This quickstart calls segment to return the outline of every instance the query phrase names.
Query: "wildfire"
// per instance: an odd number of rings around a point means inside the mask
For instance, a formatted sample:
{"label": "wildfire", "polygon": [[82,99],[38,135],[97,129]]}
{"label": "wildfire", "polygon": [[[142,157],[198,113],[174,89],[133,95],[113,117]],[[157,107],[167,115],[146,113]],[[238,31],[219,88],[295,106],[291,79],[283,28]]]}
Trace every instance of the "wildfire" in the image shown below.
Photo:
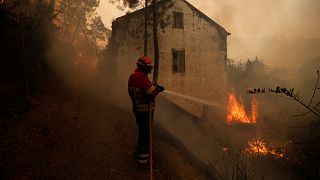
{"label": "wildfire", "polygon": [[270,145],[268,145],[259,138],[257,138],[248,142],[248,146],[245,150],[245,153],[249,155],[255,155],[253,154],[260,155],[272,155],[276,158],[279,159],[284,157],[285,155],[285,151],[279,148],[277,149],[273,147]]}
{"label": "wildfire", "polygon": [[237,122],[248,123],[256,123],[257,115],[257,110],[258,106],[256,98],[253,95],[252,98],[251,109],[252,113],[251,117],[249,117],[245,110],[245,108],[242,100],[241,98],[239,102],[236,97],[233,93],[230,93],[229,95],[228,102],[228,106],[227,123]]}

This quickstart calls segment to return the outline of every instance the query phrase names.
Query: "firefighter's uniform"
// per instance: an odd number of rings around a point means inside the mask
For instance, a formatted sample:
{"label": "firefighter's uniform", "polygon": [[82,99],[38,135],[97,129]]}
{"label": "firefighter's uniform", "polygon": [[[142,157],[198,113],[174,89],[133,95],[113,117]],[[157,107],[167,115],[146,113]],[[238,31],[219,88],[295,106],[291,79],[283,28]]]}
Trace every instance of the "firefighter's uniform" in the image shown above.
{"label": "firefighter's uniform", "polygon": [[133,112],[136,118],[136,122],[139,128],[138,140],[137,145],[137,156],[139,164],[143,164],[147,163],[149,156],[149,135],[150,137],[149,130],[149,118],[151,115],[151,122],[153,118],[153,114],[155,107],[155,99],[158,94],[158,87],[151,82],[146,75],[150,72],[146,72],[143,68],[139,68],[139,64],[145,65],[152,64],[151,60],[146,57],[141,57],[138,62],[138,67],[135,71],[130,77],[128,83],[128,90],[133,106]]}

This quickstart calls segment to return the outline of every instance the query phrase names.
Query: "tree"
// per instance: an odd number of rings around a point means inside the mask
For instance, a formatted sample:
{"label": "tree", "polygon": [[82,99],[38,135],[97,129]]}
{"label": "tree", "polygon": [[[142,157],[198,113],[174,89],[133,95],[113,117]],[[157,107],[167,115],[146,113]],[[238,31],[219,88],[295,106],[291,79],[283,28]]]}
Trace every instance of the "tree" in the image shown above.
{"label": "tree", "polygon": [[154,46],[154,68],[153,81],[156,85],[158,80],[159,62],[159,48],[158,35],[157,28],[158,24],[157,9],[157,4],[158,0],[152,0],[153,19],[153,28]]}
{"label": "tree", "polygon": [[257,58],[255,60],[251,60],[249,59],[244,63],[240,61],[235,62],[235,61],[230,59],[227,61],[226,70],[228,77],[230,81],[231,88],[239,92],[243,91],[243,89],[247,88],[254,85],[255,86],[263,86],[271,84],[269,83],[270,79],[266,78],[269,76],[266,70],[266,66],[262,61]]}
{"label": "tree", "polygon": [[95,10],[99,4],[99,0],[82,0],[78,1],[74,0],[57,0],[55,4],[55,8],[53,16],[55,19],[53,20],[55,25],[62,31],[62,39],[68,43],[73,44],[76,37],[83,33],[83,38],[87,39],[88,43],[90,42],[95,42],[99,39],[104,40],[106,31],[104,27],[100,17],[96,14]]}
{"label": "tree", "polygon": [[97,42],[100,41],[106,41],[106,37],[107,29],[104,25],[102,21],[100,16],[96,17],[95,16],[89,24],[88,23],[88,28],[86,32],[88,37],[92,40],[95,45],[96,46],[94,46],[97,53],[98,54],[97,46]]}
{"label": "tree", "polygon": [[98,6],[99,0],[32,0],[28,1],[14,0],[0,0],[0,17],[1,31],[0,50],[2,59],[0,62],[0,96],[2,100],[0,104],[2,108],[0,114],[17,114],[24,111],[24,108],[29,108],[30,103],[34,94],[48,83],[56,80],[57,73],[53,71],[53,60],[60,69],[66,64],[69,65],[73,62],[77,49],[76,44],[83,45],[85,41],[92,49],[88,50],[92,53],[96,46],[96,42],[105,39],[105,29],[100,18],[95,13],[95,8]]}
{"label": "tree", "polygon": [[[158,78],[159,64],[159,48],[158,35],[158,31],[157,29],[160,23],[163,23],[160,25],[165,26],[166,24],[163,20],[159,21],[159,19],[164,18],[165,13],[167,9],[173,5],[172,2],[162,3],[161,6],[161,10],[159,11],[160,8],[158,7],[161,1],[162,0],[123,0],[123,5],[132,9],[135,9],[143,7],[143,1],[144,3],[145,11],[144,16],[145,20],[144,33],[144,53],[146,56],[147,52],[147,44],[148,40],[147,31],[148,20],[149,14],[150,14],[148,5],[151,3],[152,13],[152,26],[153,32],[154,56],[154,68],[153,83],[157,83]],[[110,3],[120,2],[120,0],[109,0]]]}
{"label": "tree", "polygon": [[[2,57],[6,59],[3,63],[4,71],[8,71],[8,74],[11,74],[9,64],[17,66],[17,68],[22,70],[19,72],[15,73],[14,77],[7,78],[15,78],[14,82],[17,84],[10,83],[14,86],[19,86],[18,89],[24,89],[29,99],[36,88],[40,86],[44,80],[43,80],[46,76],[45,71],[47,73],[44,56],[49,44],[48,33],[52,31],[52,25],[50,19],[52,11],[52,6],[54,5],[54,1],[35,0],[33,1],[19,1],[15,0],[13,1],[3,1],[0,8],[1,12],[1,20],[3,17],[3,33],[8,34],[1,40],[4,45],[2,48],[6,48],[8,44],[7,41],[14,45],[14,47],[10,47],[2,53]],[[23,79],[23,86],[22,88],[19,82]],[[10,87],[14,90],[16,88]]]}

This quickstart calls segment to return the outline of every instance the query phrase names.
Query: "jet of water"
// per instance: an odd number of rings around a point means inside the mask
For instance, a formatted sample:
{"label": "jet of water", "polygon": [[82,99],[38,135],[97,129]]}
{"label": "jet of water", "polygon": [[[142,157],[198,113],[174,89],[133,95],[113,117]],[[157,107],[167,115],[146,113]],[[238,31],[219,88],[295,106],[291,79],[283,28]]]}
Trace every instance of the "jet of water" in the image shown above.
{"label": "jet of water", "polygon": [[201,99],[193,97],[178,93],[167,90],[165,90],[164,93],[176,96],[190,100],[195,102],[209,106],[221,107],[222,105],[218,103],[216,103],[205,101]]}

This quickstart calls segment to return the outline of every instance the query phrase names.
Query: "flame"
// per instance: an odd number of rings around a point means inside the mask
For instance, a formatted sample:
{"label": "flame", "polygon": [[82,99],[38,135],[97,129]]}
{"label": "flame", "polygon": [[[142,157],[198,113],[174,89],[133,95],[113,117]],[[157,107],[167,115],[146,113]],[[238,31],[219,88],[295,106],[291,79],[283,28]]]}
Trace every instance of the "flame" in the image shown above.
{"label": "flame", "polygon": [[256,99],[255,96],[252,96],[252,121],[255,122],[256,122],[256,121],[258,114],[257,112],[258,108],[258,104]]}
{"label": "flame", "polygon": [[245,110],[245,108],[242,100],[241,98],[239,102],[233,93],[230,93],[229,95],[228,102],[228,106],[227,123],[231,124],[229,123],[236,121],[244,123],[256,123],[257,115],[258,115],[257,112],[258,104],[256,99],[253,95],[252,100],[252,105],[251,107],[252,115],[253,116],[249,117]]}
{"label": "flame", "polygon": [[285,155],[285,153],[283,149],[277,149],[271,146],[272,145],[268,145],[260,138],[256,138],[248,142],[248,146],[245,150],[246,154],[250,155],[254,154],[259,155],[273,155],[274,157],[279,159],[284,157]]}

